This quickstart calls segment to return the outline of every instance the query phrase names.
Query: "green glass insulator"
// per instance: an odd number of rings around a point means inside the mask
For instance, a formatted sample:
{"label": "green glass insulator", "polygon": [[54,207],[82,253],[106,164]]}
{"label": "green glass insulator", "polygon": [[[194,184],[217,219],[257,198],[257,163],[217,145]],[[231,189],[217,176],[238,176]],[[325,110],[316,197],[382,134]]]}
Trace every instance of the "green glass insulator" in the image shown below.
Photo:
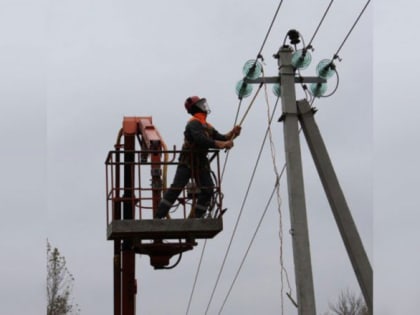
{"label": "green glass insulator", "polygon": [[262,71],[262,67],[261,63],[256,60],[248,60],[243,67],[243,73],[246,78],[251,79],[256,79],[261,76]]}
{"label": "green glass insulator", "polygon": [[274,84],[272,89],[275,96],[280,97],[281,97],[281,88],[280,84],[276,83],[278,84]]}
{"label": "green glass insulator", "polygon": [[327,84],[325,83],[313,83],[310,85],[310,89],[311,91],[313,96],[318,98],[322,96],[326,93],[327,88]]}
{"label": "green glass insulator", "polygon": [[252,93],[252,87],[251,85],[246,83],[242,80],[241,80],[237,83],[236,88],[236,93],[240,99],[247,97]]}
{"label": "green glass insulator", "polygon": [[335,66],[331,60],[325,59],[323,60],[321,60],[317,66],[316,70],[318,75],[322,78],[327,79],[331,78],[334,73],[335,69]]}
{"label": "green glass insulator", "polygon": [[297,51],[293,53],[291,61],[294,68],[297,69],[306,69],[310,64],[312,60],[312,57],[309,51],[301,49],[302,50],[297,50]]}

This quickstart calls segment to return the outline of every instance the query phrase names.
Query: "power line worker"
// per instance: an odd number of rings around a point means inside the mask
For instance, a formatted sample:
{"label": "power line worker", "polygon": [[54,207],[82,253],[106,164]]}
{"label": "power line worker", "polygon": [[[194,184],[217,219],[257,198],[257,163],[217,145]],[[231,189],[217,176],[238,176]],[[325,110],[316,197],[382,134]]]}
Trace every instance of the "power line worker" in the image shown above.
{"label": "power line worker", "polygon": [[241,127],[236,125],[231,131],[224,135],[219,133],[215,128],[206,121],[208,115],[210,110],[206,99],[195,96],[187,98],[184,105],[186,110],[192,117],[187,124],[184,133],[184,141],[177,168],[173,182],[170,187],[165,193],[158,206],[155,216],[157,218],[162,218],[166,217],[170,209],[182,190],[187,184],[189,180],[193,177],[199,189],[195,210],[195,217],[200,218],[205,215],[212,197],[214,185],[211,175],[210,164],[207,156],[209,148],[224,149],[228,149],[232,148],[234,144],[232,140],[240,135]]}

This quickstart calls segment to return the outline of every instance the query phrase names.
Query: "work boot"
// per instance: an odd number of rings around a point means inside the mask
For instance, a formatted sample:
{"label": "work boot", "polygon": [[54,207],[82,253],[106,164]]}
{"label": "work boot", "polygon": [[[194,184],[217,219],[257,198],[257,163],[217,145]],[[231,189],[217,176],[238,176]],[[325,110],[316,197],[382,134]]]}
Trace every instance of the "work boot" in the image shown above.
{"label": "work boot", "polygon": [[155,214],[155,218],[160,219],[165,218],[167,215],[171,206],[171,204],[167,201],[164,199],[162,199],[159,204],[158,207],[158,209]]}
{"label": "work boot", "polygon": [[196,205],[195,212],[195,218],[204,218],[207,211],[207,207],[205,206],[200,205]]}

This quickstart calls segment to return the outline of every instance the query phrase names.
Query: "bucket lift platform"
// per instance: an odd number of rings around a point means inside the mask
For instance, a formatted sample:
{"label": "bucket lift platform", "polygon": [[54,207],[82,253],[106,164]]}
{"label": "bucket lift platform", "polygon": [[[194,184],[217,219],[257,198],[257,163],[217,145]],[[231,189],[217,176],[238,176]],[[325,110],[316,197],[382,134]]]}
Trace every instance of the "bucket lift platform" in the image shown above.
{"label": "bucket lift platform", "polygon": [[[106,159],[106,223],[107,239],[114,242],[113,272],[114,276],[114,315],[135,315],[137,284],[135,277],[135,254],[149,255],[152,266],[156,269],[171,269],[179,263],[183,252],[191,250],[197,245],[196,239],[212,238],[223,230],[222,217],[222,194],[220,184],[220,172],[219,157],[217,149],[209,152],[214,184],[213,193],[209,210],[204,219],[193,218],[198,190],[193,181],[187,187],[183,187],[179,197],[166,219],[154,219],[158,206],[163,194],[167,189],[167,178],[173,178],[181,151],[168,150],[160,134],[153,124],[151,117],[124,117],[123,126],[118,134],[114,150],[109,152]],[[178,254],[178,260],[170,266],[170,259]]]}
{"label": "bucket lift platform", "polygon": [[167,219],[153,219],[163,193],[167,188],[167,178],[172,181],[181,151],[174,149],[168,150],[160,134],[153,124],[151,117],[125,117],[123,121],[123,127],[119,132],[115,149],[109,152],[105,162],[106,166],[107,216],[107,239],[124,244],[128,248],[137,253],[150,255],[151,263],[157,270],[166,266],[162,263],[154,264],[156,254],[167,257],[164,262],[169,265],[169,258],[175,255],[191,249],[198,243],[194,240],[212,238],[222,231],[223,227],[222,218],[222,194],[220,184],[220,170],[218,150],[209,151],[209,158],[213,168],[214,192],[209,211],[205,218],[198,219],[194,218],[197,189],[191,186],[183,187],[180,196],[174,205],[175,211],[171,211]]}
{"label": "bucket lift platform", "polygon": [[220,232],[223,228],[222,218],[207,218],[205,219],[182,219],[156,220],[152,219],[134,220],[115,220],[108,224],[107,231],[107,236],[108,240],[127,239],[202,239],[212,238]]}

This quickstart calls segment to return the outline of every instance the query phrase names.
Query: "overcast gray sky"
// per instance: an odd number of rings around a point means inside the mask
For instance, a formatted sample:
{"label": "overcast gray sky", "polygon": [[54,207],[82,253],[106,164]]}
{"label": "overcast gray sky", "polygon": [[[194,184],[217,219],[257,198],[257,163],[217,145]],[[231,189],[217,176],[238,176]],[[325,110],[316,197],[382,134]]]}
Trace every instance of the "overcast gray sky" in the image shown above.
{"label": "overcast gray sky", "polygon": [[[124,116],[151,116],[168,145],[180,145],[187,116],[182,103],[190,94],[207,97],[212,110],[209,120],[222,132],[232,128],[238,102],[234,86],[242,77],[242,66],[249,59],[255,59],[279,1],[160,1],[62,0],[58,1],[0,0],[0,88],[2,144],[0,197],[3,205],[0,227],[2,258],[0,265],[0,302],[3,314],[45,314],[45,290],[46,238],[63,253],[75,278],[74,297],[84,314],[112,314],[113,295],[112,278],[112,243],[105,240],[105,156],[112,148]],[[416,56],[416,12],[420,6],[409,0],[402,9],[389,0],[371,4],[340,52],[342,62],[336,63],[341,81],[334,96],[315,100],[318,111],[315,116],[375,272],[376,315],[412,314],[419,308],[418,295],[417,214],[418,160],[419,155],[415,76],[418,72]],[[243,124],[243,131],[229,157],[223,185],[228,211],[224,217],[224,232],[208,242],[190,313],[203,315],[232,232],[267,124],[265,99],[262,92]],[[342,289],[359,290],[303,136],[301,140],[317,309],[322,314]],[[227,314],[280,314],[279,214],[273,202],[223,312]],[[192,251],[185,253],[179,266],[169,271],[154,271],[147,257],[137,256],[136,275],[139,287],[137,298],[137,314],[185,314],[203,242]],[[275,182],[269,148],[266,148],[209,313],[217,314]],[[284,1],[263,52],[266,75],[276,75],[278,66],[272,56],[279,49],[288,30],[295,27],[308,43],[329,1]],[[312,76],[319,61],[334,55],[366,1],[335,1],[313,44],[312,65],[302,74]],[[285,264],[295,293],[285,175],[281,181]],[[279,167],[284,165],[282,124],[272,125]],[[283,303],[287,314],[296,314],[293,306],[286,297]],[[275,100],[269,87],[268,92],[271,106]],[[332,79],[329,88],[335,88]]]}

